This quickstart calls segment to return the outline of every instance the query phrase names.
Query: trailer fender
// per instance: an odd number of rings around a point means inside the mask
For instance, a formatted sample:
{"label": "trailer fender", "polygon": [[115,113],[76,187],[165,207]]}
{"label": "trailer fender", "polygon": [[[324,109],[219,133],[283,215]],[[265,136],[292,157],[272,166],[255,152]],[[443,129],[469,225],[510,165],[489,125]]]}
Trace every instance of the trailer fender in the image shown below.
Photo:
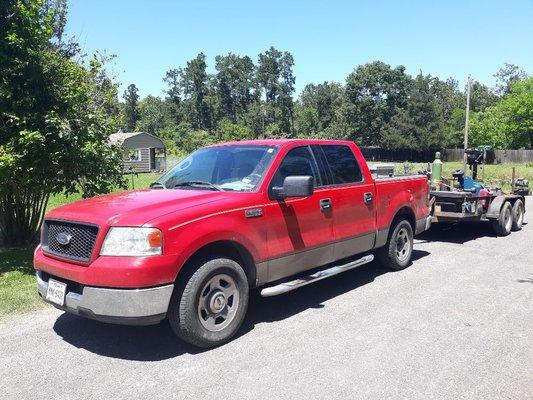
{"label": "trailer fender", "polygon": [[512,205],[516,199],[523,199],[523,197],[518,195],[501,195],[494,198],[494,200],[490,203],[489,207],[485,216],[488,219],[496,219],[499,217],[501,209],[505,201],[509,201]]}

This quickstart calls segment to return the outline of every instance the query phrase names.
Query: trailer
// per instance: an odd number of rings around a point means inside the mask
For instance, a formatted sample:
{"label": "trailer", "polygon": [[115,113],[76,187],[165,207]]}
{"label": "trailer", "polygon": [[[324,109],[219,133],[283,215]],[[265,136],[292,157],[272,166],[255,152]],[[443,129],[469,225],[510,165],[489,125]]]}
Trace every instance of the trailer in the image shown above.
{"label": "trailer", "polygon": [[525,210],[525,201],[524,196],[513,194],[506,194],[502,193],[486,195],[476,195],[471,192],[442,190],[432,190],[430,193],[430,199],[432,222],[485,221],[492,221],[493,228],[498,235],[503,236],[507,235],[512,231],[520,230],[522,226]]}
{"label": "trailer", "polygon": [[440,176],[440,171],[438,178],[432,175],[432,183],[437,179],[438,184],[430,192],[430,202],[432,222],[483,221],[491,221],[495,232],[501,236],[506,236],[512,231],[521,230],[525,211],[525,199],[522,193],[504,193],[501,189],[488,187],[477,181],[477,170],[479,165],[483,164],[486,152],[485,148],[469,148],[465,150],[467,158],[467,163],[470,168],[471,176],[466,176],[463,170],[458,170],[453,173],[453,178],[448,180]]}

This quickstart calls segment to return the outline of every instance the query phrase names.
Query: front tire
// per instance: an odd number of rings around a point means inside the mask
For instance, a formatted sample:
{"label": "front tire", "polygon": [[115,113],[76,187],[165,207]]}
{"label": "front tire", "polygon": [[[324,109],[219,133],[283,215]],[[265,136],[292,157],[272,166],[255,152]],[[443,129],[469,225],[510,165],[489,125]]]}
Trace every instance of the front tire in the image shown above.
{"label": "front tire", "polygon": [[193,265],[192,272],[181,277],[183,280],[177,285],[169,306],[168,317],[171,328],[178,337],[187,342],[196,346],[204,348],[216,347],[229,341],[239,329],[244,319],[248,305],[249,293],[249,287],[247,277],[242,267],[233,260],[225,258],[215,258],[215,259],[199,261]]}
{"label": "front tire", "polygon": [[512,219],[512,206],[507,200],[503,205],[500,211],[499,217],[492,221],[493,228],[497,235],[502,236],[506,236],[510,234],[512,227],[513,222]]}
{"label": "front tire", "polygon": [[519,200],[516,200],[512,207],[512,231],[518,231],[522,229],[524,214],[524,205],[521,199],[517,199]]}
{"label": "front tire", "polygon": [[393,270],[401,270],[406,268],[410,264],[413,250],[413,230],[411,224],[406,220],[400,220],[393,224],[393,229],[389,236],[385,246],[381,248],[377,251],[377,257],[381,264],[386,267]]}

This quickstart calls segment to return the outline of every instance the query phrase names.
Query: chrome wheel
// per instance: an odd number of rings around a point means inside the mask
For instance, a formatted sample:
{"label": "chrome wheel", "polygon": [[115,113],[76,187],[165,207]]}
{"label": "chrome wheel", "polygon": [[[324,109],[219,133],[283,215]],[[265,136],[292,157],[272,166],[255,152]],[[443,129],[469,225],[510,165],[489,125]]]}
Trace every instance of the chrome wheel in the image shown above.
{"label": "chrome wheel", "polygon": [[510,208],[505,210],[504,218],[505,224],[505,228],[506,232],[510,232],[511,231],[512,223],[512,215],[511,210]]}
{"label": "chrome wheel", "polygon": [[398,232],[396,236],[396,255],[399,261],[402,262],[409,258],[411,251],[411,242],[409,234],[405,228],[401,228]]}
{"label": "chrome wheel", "polygon": [[524,207],[520,206],[516,208],[516,213],[514,217],[517,226],[520,227],[522,226],[523,222],[524,213],[523,208]]}
{"label": "chrome wheel", "polygon": [[235,317],[236,312],[239,306],[239,292],[235,280],[230,276],[226,274],[217,274],[211,278],[204,286],[200,294],[198,309],[198,317],[203,327],[210,331],[214,332],[219,331],[225,328],[232,322]]}

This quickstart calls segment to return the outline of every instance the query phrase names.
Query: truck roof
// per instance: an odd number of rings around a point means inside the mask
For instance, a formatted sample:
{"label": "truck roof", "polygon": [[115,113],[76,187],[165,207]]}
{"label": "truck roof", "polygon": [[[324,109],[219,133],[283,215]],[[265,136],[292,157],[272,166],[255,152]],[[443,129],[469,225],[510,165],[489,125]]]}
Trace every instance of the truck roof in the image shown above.
{"label": "truck roof", "polygon": [[292,143],[297,142],[303,145],[308,144],[350,144],[354,142],[343,140],[316,139],[257,139],[255,140],[232,141],[211,145],[214,146],[241,145],[254,145],[273,146],[280,147]]}

